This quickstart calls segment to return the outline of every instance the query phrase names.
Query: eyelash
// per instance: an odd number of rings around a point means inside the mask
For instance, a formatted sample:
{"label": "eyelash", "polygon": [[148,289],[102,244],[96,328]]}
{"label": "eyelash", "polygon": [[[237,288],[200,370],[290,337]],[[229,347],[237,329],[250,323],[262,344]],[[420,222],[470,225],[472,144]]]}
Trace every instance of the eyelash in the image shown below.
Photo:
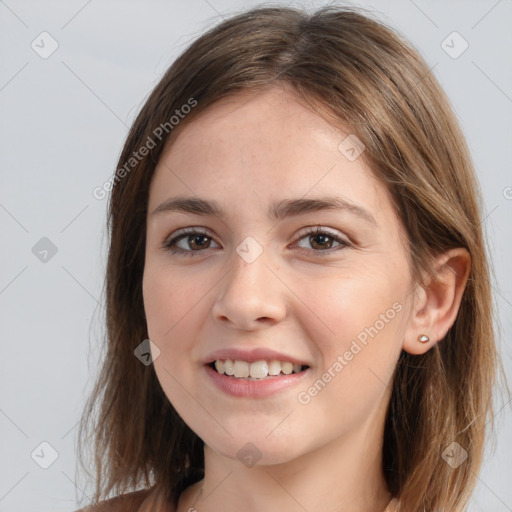
{"label": "eyelash", "polygon": [[[162,249],[174,254],[190,257],[195,257],[199,253],[203,252],[203,250],[186,250],[175,247],[176,243],[181,239],[193,235],[201,235],[211,239],[213,238],[208,235],[206,230],[202,230],[195,228],[190,229],[185,229],[178,235],[165,241],[162,245]],[[308,252],[312,252],[321,257],[332,253],[347,247],[352,247],[352,244],[347,240],[327,231],[323,228],[317,226],[313,229],[311,229],[300,236],[299,241],[308,236],[325,235],[332,239],[340,244],[337,248],[325,250],[305,250]]]}

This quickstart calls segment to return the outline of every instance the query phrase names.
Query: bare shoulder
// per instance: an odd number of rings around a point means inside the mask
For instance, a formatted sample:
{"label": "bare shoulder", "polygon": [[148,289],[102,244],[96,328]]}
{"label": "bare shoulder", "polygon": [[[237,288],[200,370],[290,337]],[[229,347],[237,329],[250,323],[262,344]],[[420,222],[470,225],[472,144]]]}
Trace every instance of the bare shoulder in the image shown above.
{"label": "bare shoulder", "polygon": [[152,496],[153,489],[146,489],[128,493],[117,497],[102,501],[96,505],[90,505],[75,512],[138,512],[143,510],[146,508],[141,508],[144,502]]}

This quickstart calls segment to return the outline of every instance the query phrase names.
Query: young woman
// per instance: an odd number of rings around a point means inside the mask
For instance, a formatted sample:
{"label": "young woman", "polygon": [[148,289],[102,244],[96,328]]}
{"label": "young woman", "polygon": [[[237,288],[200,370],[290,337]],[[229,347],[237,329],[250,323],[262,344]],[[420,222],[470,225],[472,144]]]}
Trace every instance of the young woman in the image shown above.
{"label": "young woman", "polygon": [[[478,187],[468,150],[447,98],[423,60],[398,34],[359,10],[330,6],[311,14],[290,8],[259,8],[229,18],[199,38],[176,60],[147,100],[130,131],[113,179],[109,214],[110,244],[106,285],[108,349],[102,372],[83,419],[82,435],[93,418],[98,486],[90,510],[184,511],[306,511],[310,512],[463,511],[471,494],[481,463],[487,423],[492,419],[491,399],[498,359],[494,341],[490,284],[482,230]],[[99,502],[113,492],[123,496]]]}

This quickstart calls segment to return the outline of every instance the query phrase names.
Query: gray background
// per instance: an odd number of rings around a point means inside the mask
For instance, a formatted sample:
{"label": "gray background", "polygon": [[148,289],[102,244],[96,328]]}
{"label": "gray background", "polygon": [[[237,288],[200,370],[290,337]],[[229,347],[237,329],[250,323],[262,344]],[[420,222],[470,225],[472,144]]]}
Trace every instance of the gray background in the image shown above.
{"label": "gray background", "polygon": [[[148,93],[187,43],[224,17],[262,2],[217,0],[163,1],[32,1],[0,0],[0,159],[1,163],[0,214],[2,246],[0,266],[1,355],[0,369],[0,512],[72,511],[77,507],[76,499],[90,493],[76,473],[76,426],[86,397],[96,375],[101,350],[102,316],[101,294],[106,251],[105,225],[106,201],[93,198],[92,190],[106,181],[114,171],[127,130]],[[511,349],[512,317],[511,240],[512,186],[512,115],[512,0],[472,1],[378,0],[354,2],[378,12],[380,18],[398,29],[418,48],[450,97],[469,143],[485,197],[485,225],[497,275],[493,284],[501,329],[501,349],[507,374],[512,375]],[[498,434],[495,453],[488,452],[469,511],[512,511],[512,413],[501,399],[497,404]],[[49,36],[38,36],[45,30],[58,44],[58,49],[46,59],[39,54],[52,48]],[[456,30],[470,46],[456,58],[452,58],[463,49],[463,41],[449,36]],[[313,8],[326,2],[290,2]],[[39,466],[51,463],[53,450],[59,455],[46,470]],[[53,256],[48,246],[47,237],[58,251]],[[452,47],[452,57],[445,50],[447,43]]]}

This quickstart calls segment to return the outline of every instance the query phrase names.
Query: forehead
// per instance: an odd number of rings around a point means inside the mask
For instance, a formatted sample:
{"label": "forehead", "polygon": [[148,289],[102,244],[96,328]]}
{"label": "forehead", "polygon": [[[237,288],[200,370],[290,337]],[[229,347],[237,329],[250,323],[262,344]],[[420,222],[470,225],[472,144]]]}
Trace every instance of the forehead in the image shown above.
{"label": "forehead", "polygon": [[217,151],[239,145],[239,150],[248,152],[264,143],[268,151],[284,153],[291,145],[296,152],[306,148],[298,145],[305,139],[309,141],[308,147],[312,147],[322,139],[330,135],[339,138],[350,134],[350,130],[341,124],[334,126],[316,112],[288,85],[282,84],[260,92],[249,90],[240,91],[223,98],[207,108],[181,130],[171,144],[170,149],[175,148],[174,152],[183,151],[199,142],[210,149],[215,143]]}
{"label": "forehead", "polygon": [[154,207],[170,195],[196,195],[244,205],[244,198],[255,195],[263,204],[286,198],[336,194],[382,215],[390,210],[390,199],[387,189],[375,176],[365,161],[364,152],[356,159],[347,158],[345,151],[355,137],[347,127],[335,126],[313,110],[288,87],[275,87],[263,92],[244,91],[222,99],[209,107],[181,129],[161,157],[154,176],[150,196],[150,207]]}

